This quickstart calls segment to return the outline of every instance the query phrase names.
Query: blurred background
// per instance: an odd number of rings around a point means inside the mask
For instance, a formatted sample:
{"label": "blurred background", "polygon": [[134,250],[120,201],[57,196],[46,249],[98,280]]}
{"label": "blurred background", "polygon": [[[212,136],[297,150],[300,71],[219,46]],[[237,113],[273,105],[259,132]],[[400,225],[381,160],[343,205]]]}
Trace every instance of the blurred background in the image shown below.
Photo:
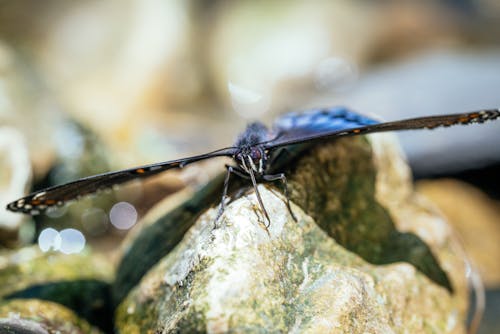
{"label": "blurred background", "polygon": [[[1,206],[31,191],[92,174],[193,155],[230,145],[248,121],[258,119],[270,124],[277,115],[288,111],[339,105],[385,120],[445,113],[455,113],[500,107],[500,4],[497,0],[421,1],[358,0],[314,1],[204,1],[122,0],[71,2],[59,0],[0,0],[0,202]],[[436,202],[462,235],[465,244],[484,277],[488,291],[488,314],[482,328],[484,334],[495,328],[493,315],[500,311],[500,122],[485,125],[398,134],[415,176],[420,191]],[[85,243],[111,255],[124,235],[158,200],[184,187],[202,184],[222,170],[221,161],[210,161],[192,166],[181,173],[174,172],[75,203],[48,216],[33,218],[0,211],[0,241],[5,248],[37,242],[43,251],[52,248],[68,253],[79,252]]]}

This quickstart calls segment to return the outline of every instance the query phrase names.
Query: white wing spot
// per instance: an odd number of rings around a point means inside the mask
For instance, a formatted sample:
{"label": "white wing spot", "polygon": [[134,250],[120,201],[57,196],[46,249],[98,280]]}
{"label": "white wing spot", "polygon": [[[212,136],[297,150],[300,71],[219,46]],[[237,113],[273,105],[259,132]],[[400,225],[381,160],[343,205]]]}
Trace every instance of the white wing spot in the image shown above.
{"label": "white wing spot", "polygon": [[45,190],[44,192],[41,192],[37,194],[32,198],[34,199],[38,199],[45,196],[46,194]]}

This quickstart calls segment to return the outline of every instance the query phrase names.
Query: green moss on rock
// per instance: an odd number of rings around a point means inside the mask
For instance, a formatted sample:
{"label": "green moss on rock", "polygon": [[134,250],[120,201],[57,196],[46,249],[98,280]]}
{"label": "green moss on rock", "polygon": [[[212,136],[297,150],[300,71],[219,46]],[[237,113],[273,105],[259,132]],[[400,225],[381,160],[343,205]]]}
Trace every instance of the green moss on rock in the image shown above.
{"label": "green moss on rock", "polygon": [[[466,295],[465,269],[461,255],[452,253],[459,246],[449,230],[431,230],[430,225],[447,226],[431,205],[417,198],[400,167],[406,168],[393,146],[383,137],[373,137],[370,143],[363,139],[343,140],[316,147],[293,162],[287,172],[293,199],[292,209],[299,221],[293,221],[282,196],[272,185],[258,185],[271,221],[268,234],[262,227],[263,216],[256,205],[256,197],[252,191],[231,203],[215,226],[216,208],[206,211],[173,250],[148,272],[116,310],[116,325],[121,333],[137,333],[161,331],[165,333],[190,332],[224,333],[229,332],[265,333],[270,332],[333,333],[441,332],[462,333],[465,327]],[[395,196],[389,192],[393,184],[400,188],[393,190]]]}

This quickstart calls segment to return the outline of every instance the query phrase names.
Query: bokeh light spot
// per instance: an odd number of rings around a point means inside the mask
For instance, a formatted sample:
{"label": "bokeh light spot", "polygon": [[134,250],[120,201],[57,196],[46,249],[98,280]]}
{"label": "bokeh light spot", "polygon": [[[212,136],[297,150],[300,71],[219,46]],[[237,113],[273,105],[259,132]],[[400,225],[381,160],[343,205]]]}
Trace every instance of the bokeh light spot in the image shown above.
{"label": "bokeh light spot", "polygon": [[118,229],[125,230],[129,229],[134,226],[137,220],[138,215],[136,210],[134,206],[127,202],[120,202],[115,204],[110,211],[109,215],[111,223]]}
{"label": "bokeh light spot", "polygon": [[44,252],[48,252],[46,251],[52,250],[56,251],[60,249],[61,245],[61,237],[58,231],[52,228],[47,228],[43,230],[42,230],[38,238],[38,242],[39,248]]}
{"label": "bokeh light spot", "polygon": [[78,230],[69,228],[63,230],[59,233],[61,241],[60,249],[59,249],[62,253],[67,254],[72,254],[81,252],[84,248],[86,241],[84,235]]}

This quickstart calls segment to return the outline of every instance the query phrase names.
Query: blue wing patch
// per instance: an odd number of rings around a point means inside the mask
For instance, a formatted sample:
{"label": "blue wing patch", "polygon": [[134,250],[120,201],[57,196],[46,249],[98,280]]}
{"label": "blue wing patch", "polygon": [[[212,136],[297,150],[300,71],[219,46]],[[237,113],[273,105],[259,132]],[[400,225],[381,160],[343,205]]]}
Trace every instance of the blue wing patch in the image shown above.
{"label": "blue wing patch", "polygon": [[296,112],[288,113],[276,119],[273,125],[273,133],[278,136],[280,141],[284,141],[294,139],[299,139],[304,136],[348,129],[380,123],[373,119],[361,115],[342,107],[335,107],[336,108],[310,110],[303,112]]}

